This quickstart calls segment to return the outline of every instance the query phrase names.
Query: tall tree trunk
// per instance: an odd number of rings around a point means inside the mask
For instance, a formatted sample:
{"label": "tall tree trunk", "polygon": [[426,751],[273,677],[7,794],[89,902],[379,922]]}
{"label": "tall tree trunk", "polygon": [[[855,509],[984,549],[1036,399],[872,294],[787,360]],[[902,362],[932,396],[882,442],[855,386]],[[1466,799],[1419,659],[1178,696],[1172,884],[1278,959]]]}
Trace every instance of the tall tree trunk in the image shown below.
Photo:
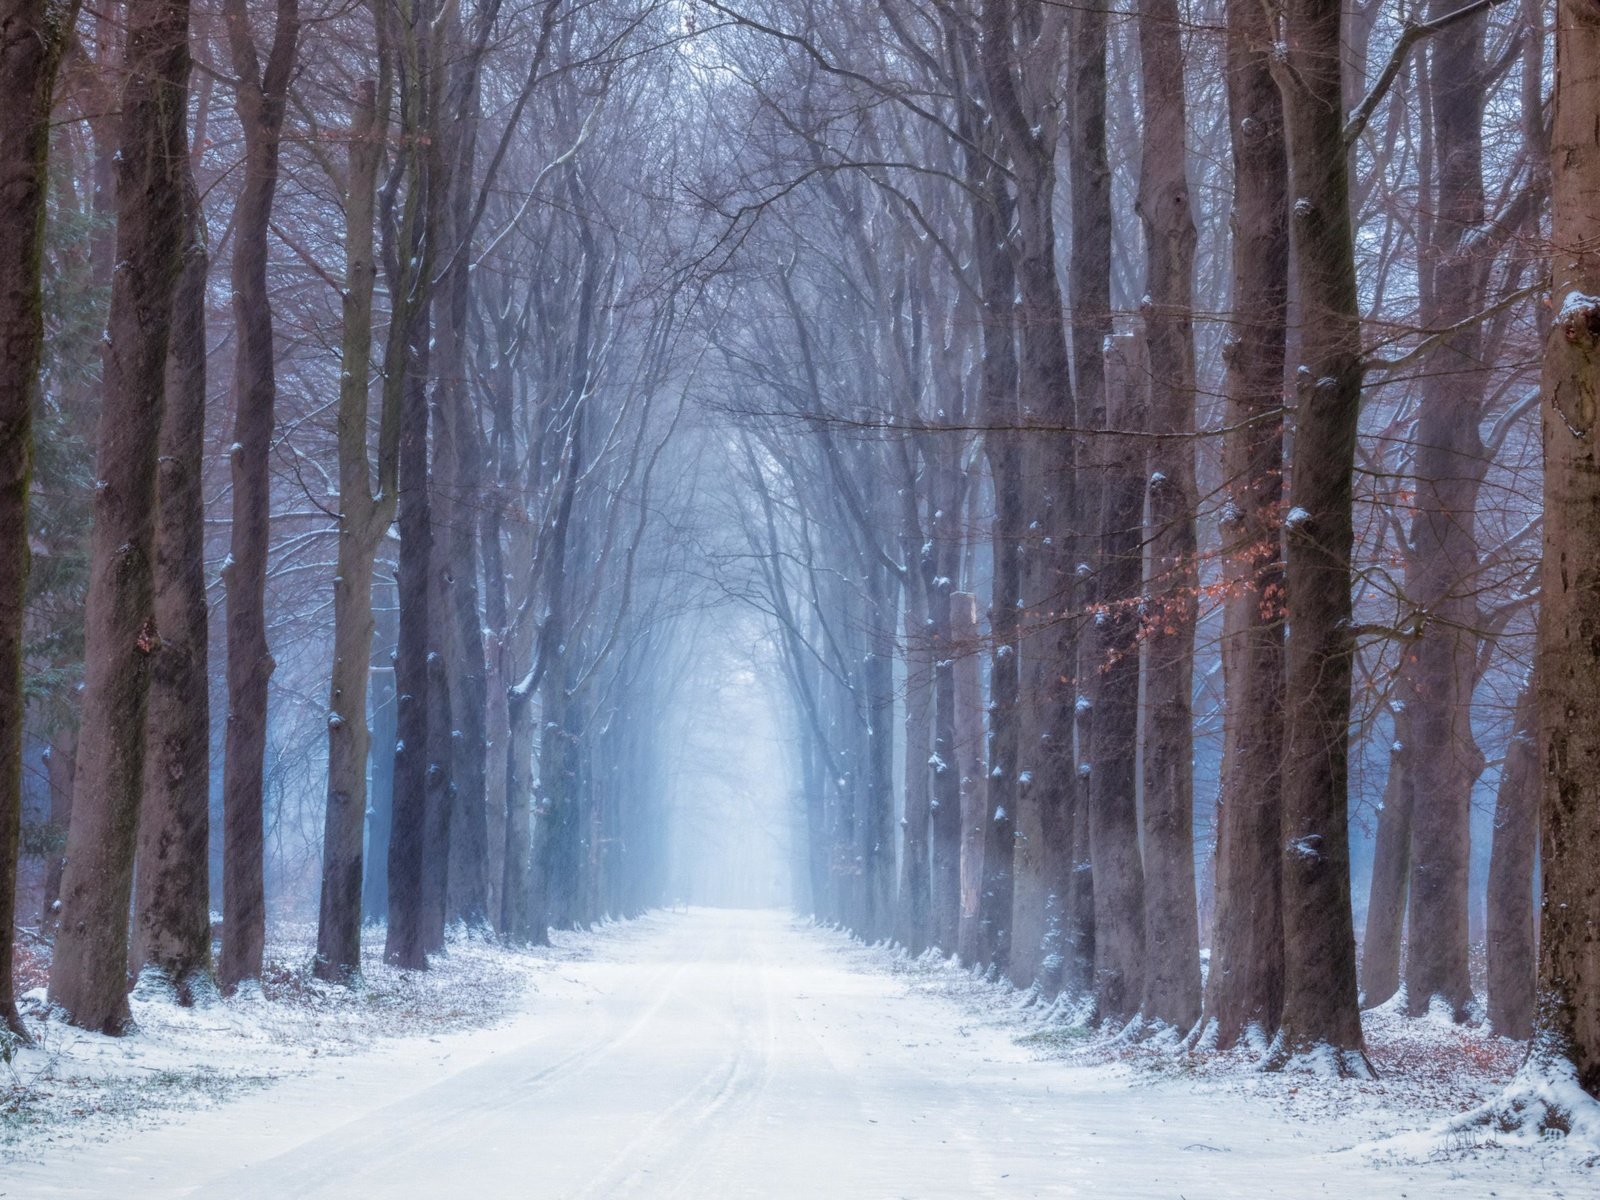
{"label": "tall tree trunk", "polygon": [[1600,924],[1600,721],[1600,641],[1593,632],[1600,627],[1600,455],[1595,434],[1600,387],[1600,120],[1600,5],[1593,0],[1561,0],[1556,15],[1556,93],[1552,145],[1553,287],[1556,316],[1545,347],[1543,424],[1545,463],[1542,587],[1535,671],[1542,761],[1540,966],[1534,1038],[1525,1072],[1570,1074],[1588,1095],[1600,1097],[1600,964],[1595,933]]}
{"label": "tall tree trunk", "polygon": [[151,669],[142,803],[139,820],[134,966],[159,970],[185,1004],[212,990],[209,859],[210,749],[207,603],[204,570],[205,541],[203,480],[206,403],[206,291],[209,260],[199,194],[188,157],[183,168],[183,217],[187,239],[173,305],[160,442],[153,609],[162,644]]}
{"label": "tall tree trunk", "polygon": [[[533,794],[531,785],[535,716],[532,697],[511,694],[509,681],[519,677],[525,666],[531,667],[534,645],[532,621],[521,618],[512,620],[504,638],[506,732],[503,805],[504,848],[500,890],[500,926],[503,937],[514,946],[528,943],[528,904]],[[532,579],[534,543],[531,530],[524,525],[517,528],[510,540],[510,578]]]}
{"label": "tall tree trunk", "polygon": [[50,982],[50,998],[80,1027],[120,1034],[131,1025],[127,999],[129,913],[143,771],[150,661],[160,644],[153,606],[153,570],[160,442],[169,332],[185,234],[183,184],[187,153],[188,5],[182,0],[130,0],[117,168],[117,253],[105,354],[89,589],[85,610],[85,678],[75,806],[62,885],[62,912]]}
{"label": "tall tree trunk", "polygon": [[857,827],[857,845],[864,872],[866,910],[862,926],[856,932],[871,943],[893,935],[895,844],[894,815],[894,707],[893,654],[887,643],[892,639],[897,607],[897,584],[886,568],[878,564],[869,574],[870,627],[867,632],[868,648],[861,676],[867,704],[866,749],[867,770],[862,794],[865,802]]}
{"label": "tall tree trunk", "polygon": [[1148,538],[1144,630],[1143,839],[1145,858],[1145,986],[1143,1016],[1186,1033],[1199,1018],[1201,997],[1193,827],[1193,654],[1199,603],[1193,442],[1195,398],[1192,302],[1196,237],[1187,176],[1187,123],[1180,21],[1177,0],[1140,0],[1139,31],[1145,96],[1144,137],[1137,207],[1144,227],[1147,256],[1145,331],[1150,376],[1149,427],[1155,435],[1148,454]]}
{"label": "tall tree trunk", "polygon": [[1536,996],[1537,954],[1533,899],[1534,872],[1539,818],[1539,773],[1536,686],[1528,686],[1519,698],[1497,793],[1487,890],[1487,1014],[1490,1027],[1501,1036],[1524,1039],[1532,1035]]}
{"label": "tall tree trunk", "polygon": [[1360,968],[1361,1003],[1369,1008],[1385,1003],[1399,991],[1401,955],[1410,876],[1414,787],[1408,771],[1409,756],[1406,749],[1410,736],[1409,706],[1403,699],[1393,706],[1393,739],[1376,835]]}
{"label": "tall tree trunk", "polygon": [[1019,528],[1027,533],[1009,552],[1021,558],[1017,600],[1025,606],[1028,628],[1017,644],[1019,684],[1025,681],[1017,716],[1018,748],[1011,927],[1007,968],[1018,987],[1036,983],[1040,961],[1059,955],[1062,858],[1061,833],[1070,820],[1074,782],[1072,766],[1073,696],[1071,674],[1062,664],[1073,661],[1076,627],[1065,618],[1073,582],[1074,544],[1072,523],[1076,449],[1074,437],[1055,431],[1072,428],[1077,422],[1057,264],[1054,212],[1056,126],[1054,100],[1066,19],[1062,11],[1003,0],[985,0],[982,9],[984,78],[1015,185],[1016,226],[1009,239],[1017,285],[1017,402],[1023,431],[1036,424],[1045,428],[1020,435]]}
{"label": "tall tree trunk", "polygon": [[1292,225],[1301,319],[1299,380],[1286,561],[1288,618],[1283,840],[1286,992],[1275,1063],[1323,1048],[1330,1050],[1341,1074],[1370,1075],[1362,1049],[1350,891],[1348,832],[1348,755],[1354,637],[1351,620],[1352,480],[1362,376],[1361,340],[1342,98],[1342,0],[1289,0],[1284,21],[1288,53],[1282,78],[1294,203]]}
{"label": "tall tree trunk", "polygon": [[477,76],[469,59],[452,82],[453,101],[460,106],[439,193],[445,204],[440,214],[443,242],[451,254],[441,280],[434,357],[437,376],[434,399],[434,516],[439,535],[434,544],[435,601],[440,604],[441,650],[449,717],[442,730],[440,762],[448,772],[449,821],[445,907],[446,918],[480,930],[487,926],[486,695],[485,658],[479,608],[477,507],[481,502],[481,450],[466,378],[466,346],[471,254],[469,222],[475,142]]}
{"label": "tall tree trunk", "polygon": [[1090,812],[1095,924],[1094,997],[1100,1018],[1125,1021],[1137,1013],[1143,994],[1145,968],[1144,874],[1140,852],[1137,798],[1137,735],[1139,676],[1138,613],[1145,472],[1146,366],[1132,336],[1116,336],[1106,358],[1107,430],[1095,440],[1095,466],[1101,475],[1102,507],[1099,521],[1094,632],[1096,683],[1091,745]]}
{"label": "tall tree trunk", "polygon": [[533,711],[530,698],[513,698],[509,706],[510,747],[507,769],[506,852],[502,890],[504,898],[502,922],[504,936],[511,945],[526,945],[535,942],[537,931],[532,928],[529,900],[532,889],[531,877],[533,845],[532,834],[534,796],[532,783]]}
{"label": "tall tree trunk", "polygon": [[[1416,425],[1413,471],[1417,496],[1409,547],[1408,595],[1423,615],[1420,635],[1408,654],[1408,775],[1414,802],[1406,970],[1407,1007],[1412,1016],[1424,1014],[1436,998],[1462,1021],[1470,1003],[1468,904],[1471,795],[1484,761],[1472,733],[1471,708],[1478,652],[1479,550],[1473,522],[1489,460],[1478,432],[1484,410],[1486,375],[1482,368],[1483,323],[1472,319],[1482,309],[1489,276],[1473,235],[1484,222],[1483,121],[1487,79],[1483,54],[1487,9],[1452,23],[1433,36],[1428,56],[1436,179],[1430,244],[1423,245],[1421,271],[1432,279],[1424,289],[1423,325],[1430,330],[1453,330],[1427,355]],[[1458,0],[1430,0],[1429,17],[1440,19],[1459,9]]]}
{"label": "tall tree trunk", "polygon": [[224,7],[244,141],[244,178],[234,211],[231,282],[237,338],[231,398],[234,414],[234,442],[230,450],[233,514],[229,560],[222,573],[226,596],[228,713],[226,725],[223,789],[223,941],[219,967],[220,982],[227,991],[260,976],[265,934],[263,793],[269,682],[275,663],[267,644],[265,591],[270,543],[271,480],[270,459],[276,392],[274,333],[267,273],[268,244],[288,86],[296,56],[300,22],[297,0],[276,0],[273,39],[265,66],[261,66],[245,0],[225,0]]}
{"label": "tall tree trunk", "polygon": [[398,622],[395,659],[396,727],[390,837],[387,863],[388,907],[385,960],[414,970],[427,967],[424,865],[428,847],[429,783],[429,648],[433,637],[429,579],[433,537],[429,483],[429,416],[426,387],[430,361],[432,280],[437,239],[431,235],[433,153],[424,150],[437,102],[436,72],[431,69],[431,5],[417,4],[403,22],[391,17],[380,31],[380,41],[394,41],[403,69],[401,132],[409,160],[405,167],[407,183],[400,228],[385,248],[385,269],[392,293],[414,298],[400,319],[392,316],[385,353],[385,382],[399,387],[398,493],[396,511],[400,542],[396,575]]}
{"label": "tall tree trunk", "polygon": [[[359,972],[367,779],[370,746],[367,706],[374,631],[373,588],[377,552],[392,519],[395,497],[400,379],[384,381],[376,494],[367,445],[372,344],[376,184],[382,149],[376,82],[358,84],[351,125],[345,214],[346,268],[338,423],[338,453],[340,498],[338,567],[334,585],[334,657],[330,686],[328,729],[328,766],[317,953],[314,970],[321,980],[350,982]],[[405,301],[396,306],[403,322]]]}
{"label": "tall tree trunk", "polygon": [[929,456],[933,476],[944,484],[936,493],[932,543],[924,584],[929,600],[928,634],[931,640],[933,713],[930,796],[930,942],[947,955],[957,952],[961,904],[962,776],[958,736],[957,657],[962,652],[954,638],[953,604],[960,536],[955,488],[948,486],[956,474],[953,463],[945,463],[943,446],[934,446]]}
{"label": "tall tree trunk", "polygon": [[0,95],[7,96],[9,116],[0,126],[0,253],[0,1035],[27,1036],[15,1006],[13,973],[16,875],[20,844],[24,699],[22,684],[22,635],[29,556],[27,507],[32,455],[32,423],[42,351],[43,323],[41,287],[51,106],[57,69],[76,20],[77,4],[58,5],[42,0],[0,0]]}
{"label": "tall tree trunk", "polygon": [[1004,195],[1004,184],[989,170],[983,187],[990,202],[974,205],[974,240],[977,247],[984,307],[980,417],[985,427],[983,448],[993,482],[995,511],[991,533],[993,572],[989,613],[990,660],[982,876],[979,898],[977,964],[1004,973],[1008,970],[1013,899],[1013,869],[1020,744],[1019,614],[1023,539],[1025,533],[1017,404],[1017,361],[1015,337],[1015,276],[1005,244],[1012,209]]}
{"label": "tall tree trunk", "polygon": [[408,317],[408,328],[391,334],[404,342],[403,390],[400,419],[398,523],[400,539],[397,573],[398,626],[395,662],[396,728],[390,838],[387,864],[388,912],[385,958],[397,966],[426,968],[422,883],[428,780],[428,716],[430,615],[428,567],[432,537],[427,484],[428,416],[425,387],[430,323],[426,298]]}
{"label": "tall tree trunk", "polygon": [[1281,550],[1283,435],[1281,408],[1286,348],[1289,248],[1286,152],[1282,100],[1268,63],[1273,41],[1268,12],[1253,0],[1229,0],[1226,11],[1229,118],[1235,179],[1233,203],[1233,326],[1224,349],[1227,407],[1223,470],[1226,493],[1221,532],[1227,593],[1224,607],[1225,748],[1216,829],[1216,904],[1203,1014],[1207,1040],[1218,1049],[1232,1048],[1253,1028],[1265,1044],[1279,1024],[1283,1000],[1283,940],[1280,849],[1283,724],[1283,568]]}
{"label": "tall tree trunk", "polygon": [[58,922],[60,886],[65,864],[64,848],[66,832],[69,828],[74,789],[78,734],[76,723],[57,731],[50,744],[46,771],[50,795],[49,820],[53,840],[60,839],[59,847],[53,849],[47,862],[39,919],[41,933],[52,936]]}
{"label": "tall tree trunk", "polygon": [[929,945],[931,898],[931,864],[930,853],[932,774],[933,666],[927,632],[927,604],[920,576],[908,580],[905,590],[904,629],[905,636],[904,775],[904,812],[902,823],[900,884],[896,912],[896,939],[911,955],[920,955]]}
{"label": "tall tree trunk", "polygon": [[952,595],[952,648],[957,656],[955,667],[955,745],[961,785],[960,906],[958,917],[957,952],[961,961],[970,966],[981,958],[979,915],[986,827],[985,810],[983,691],[979,653],[980,636],[976,595],[961,591]]}
{"label": "tall tree trunk", "polygon": [[362,919],[369,923],[384,921],[388,910],[388,856],[392,824],[397,704],[394,665],[398,617],[394,584],[389,569],[379,569],[374,588],[375,627],[376,631],[370,688],[369,715],[370,732],[368,806],[363,864]]}
{"label": "tall tree trunk", "polygon": [[[486,897],[491,927],[498,933],[504,934],[506,848],[508,805],[507,783],[510,767],[510,713],[506,694],[510,675],[509,652],[503,626],[487,625],[491,632],[486,648],[486,722],[485,726],[486,762],[485,798],[487,826]],[[495,582],[489,568],[499,569],[499,556],[496,552],[493,563],[485,562],[485,577],[491,590]],[[484,548],[487,556],[490,544],[486,539]]]}
{"label": "tall tree trunk", "polygon": [[[1108,9],[1095,0],[1072,10],[1068,71],[1072,84],[1068,143],[1072,222],[1070,268],[1072,373],[1079,405],[1078,425],[1091,430],[1106,427],[1106,341],[1112,335],[1111,286],[1112,205],[1106,129]],[[1064,915],[1066,954],[1062,984],[1073,995],[1088,994],[1093,987],[1095,919],[1091,826],[1093,706],[1100,679],[1095,631],[1085,628],[1072,665],[1077,698],[1074,727],[1077,763],[1071,862]],[[1096,574],[1103,481],[1093,469],[1079,473],[1072,522],[1080,536],[1073,599],[1079,613],[1087,615],[1096,599]]]}

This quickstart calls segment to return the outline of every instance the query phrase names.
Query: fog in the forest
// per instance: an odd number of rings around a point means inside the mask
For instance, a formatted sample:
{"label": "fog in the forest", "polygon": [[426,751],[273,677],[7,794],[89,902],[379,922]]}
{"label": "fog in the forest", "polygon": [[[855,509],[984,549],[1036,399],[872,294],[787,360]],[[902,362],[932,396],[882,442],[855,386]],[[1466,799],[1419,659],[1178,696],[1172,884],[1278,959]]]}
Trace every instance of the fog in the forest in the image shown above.
{"label": "fog in the forest", "polygon": [[671,904],[803,908],[808,898],[793,891],[805,878],[796,871],[796,855],[804,852],[803,805],[793,773],[793,746],[785,734],[773,649],[754,621],[723,615],[695,623],[685,670],[670,696],[662,783],[668,840],[667,890]]}
{"label": "fog in the forest", "polygon": [[[106,0],[0,0],[0,1146],[111,1112],[141,1054],[183,1094],[279,1037],[306,1061],[394,1036],[463,1036],[392,1128],[336,1079],[317,1082],[380,1178],[406,1178],[404,1135],[436,1107],[462,1151],[559,1128],[549,1195],[757,1195],[750,1173],[776,1152],[808,1195],[967,1194],[1061,1194],[1063,1162],[1099,1163],[1083,1140],[1122,1130],[1101,1195],[1200,1195],[1184,1155],[1229,1150],[1231,1197],[1279,1139],[1274,1105],[1321,1140],[1274,1179],[1283,1194],[1347,1189],[1353,1146],[1415,1134],[1382,1165],[1430,1170],[1484,1150],[1486,1192],[1527,1176],[1506,1147],[1600,1132],[1600,291],[1600,0]],[[364,1190],[276,1124],[291,1171],[217,1183],[218,1194],[299,1194],[290,1176]],[[474,1076],[472,1037],[502,1020],[508,1054]],[[1234,1138],[1213,1112],[1249,1091],[1259,1103]],[[480,1129],[484,1093],[517,1098]]]}

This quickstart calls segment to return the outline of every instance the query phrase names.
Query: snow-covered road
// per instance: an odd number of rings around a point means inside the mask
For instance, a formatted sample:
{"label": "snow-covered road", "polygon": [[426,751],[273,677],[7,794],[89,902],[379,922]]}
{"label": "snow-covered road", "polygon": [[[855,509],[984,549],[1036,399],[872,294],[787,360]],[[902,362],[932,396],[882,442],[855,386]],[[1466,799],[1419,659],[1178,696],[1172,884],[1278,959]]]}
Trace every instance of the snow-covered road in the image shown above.
{"label": "snow-covered road", "polygon": [[593,956],[553,966],[519,1018],[494,1030],[388,1044],[159,1128],[0,1166],[0,1196],[15,1198],[335,1198],[556,1197],[823,1198],[1046,1196],[1202,1198],[1517,1195],[1526,1167],[1501,1159],[1375,1166],[1368,1153],[1340,1151],[1359,1138],[1356,1124],[1283,1121],[1266,1099],[1197,1090],[1168,1082],[1140,1087],[1114,1070],[1038,1061],[1005,1031],[887,971],[866,969],[842,938],[777,913],[696,910],[654,916],[597,937]]}

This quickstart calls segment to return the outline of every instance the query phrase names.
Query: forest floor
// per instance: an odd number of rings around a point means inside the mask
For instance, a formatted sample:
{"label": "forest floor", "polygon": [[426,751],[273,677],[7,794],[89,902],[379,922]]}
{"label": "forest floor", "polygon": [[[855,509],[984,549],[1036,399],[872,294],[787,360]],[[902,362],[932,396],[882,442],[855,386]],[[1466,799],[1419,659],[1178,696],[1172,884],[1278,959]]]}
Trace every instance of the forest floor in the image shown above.
{"label": "forest floor", "polygon": [[91,1197],[571,1197],[818,1198],[1076,1196],[1202,1200],[1245,1197],[1571,1197],[1594,1194],[1600,1168],[1581,1146],[1442,1132],[1440,1123],[1495,1091],[1515,1064],[1515,1047],[1484,1035],[1378,1013],[1369,1027],[1382,1080],[1352,1085],[1305,1075],[1262,1075],[1240,1058],[1187,1059],[1154,1042],[1130,1046],[1083,1035],[1009,990],[932,959],[913,961],[777,913],[692,909],[560,937],[553,952],[524,954],[460,942],[427,974],[373,973],[364,994],[324,990],[295,970],[267,983],[268,997],[184,1011],[157,997],[134,1000],[141,1033],[121,1041],[52,1030],[0,1077],[0,1197]]}

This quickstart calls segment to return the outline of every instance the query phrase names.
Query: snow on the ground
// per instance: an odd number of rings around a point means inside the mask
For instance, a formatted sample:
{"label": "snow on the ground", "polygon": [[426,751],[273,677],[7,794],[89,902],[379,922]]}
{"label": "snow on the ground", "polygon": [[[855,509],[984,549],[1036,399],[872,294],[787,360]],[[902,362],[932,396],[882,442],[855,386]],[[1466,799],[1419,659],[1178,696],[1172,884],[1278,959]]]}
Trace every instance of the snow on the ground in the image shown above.
{"label": "snow on the ground", "polygon": [[34,1153],[41,1145],[111,1136],[130,1123],[144,1127],[302,1072],[319,1059],[357,1054],[384,1039],[425,1036],[489,1025],[524,1007],[526,993],[549,962],[474,939],[456,938],[427,972],[397,970],[382,963],[383,930],[364,930],[362,981],[355,989],[325,984],[310,972],[315,927],[289,924],[271,931],[260,989],[189,1009],[137,988],[129,1000],[139,1032],[123,1039],[83,1032],[51,1016],[43,983],[48,959],[36,943],[23,942],[19,978],[34,985],[22,994],[21,1010],[36,1043],[0,1063],[0,1162]]}
{"label": "snow on the ground", "polygon": [[[1493,1034],[1484,1023],[1457,1024],[1441,1009],[1420,1018],[1406,1017],[1404,993],[1362,1014],[1367,1056],[1378,1078],[1357,1081],[1308,1071],[1270,1073],[1259,1068],[1267,1046],[1241,1046],[1225,1053],[1187,1053],[1171,1031],[1132,1038],[1114,1031],[1086,1029],[1070,1006],[1041,1004],[1035,995],[986,978],[934,953],[913,960],[895,947],[855,945],[849,953],[866,969],[888,970],[906,979],[909,991],[950,1001],[980,1024],[1006,1033],[1042,1061],[1063,1062],[1133,1092],[1148,1093],[1150,1105],[1268,1105],[1287,1131],[1299,1126],[1324,1131],[1329,1149],[1379,1168],[1430,1165],[1449,1181],[1482,1177],[1489,1196],[1562,1195],[1561,1187],[1575,1187],[1580,1195],[1600,1186],[1600,1137],[1547,1138],[1495,1128],[1493,1119],[1471,1120],[1501,1096],[1523,1062],[1527,1044]],[[1408,1192],[1412,1197],[1436,1194],[1426,1188]],[[1443,1188],[1441,1195],[1471,1194]]]}
{"label": "snow on the ground", "polygon": [[[141,1035],[119,1042],[89,1037],[65,1059],[125,1080],[149,1067],[148,1091],[170,1088],[185,1113],[144,1111],[136,1136],[116,1136],[111,1117],[91,1122],[102,1139],[47,1143],[75,1089],[60,1085],[50,1121],[0,1155],[0,1193],[35,1200],[75,1197],[538,1197],[842,1198],[1018,1196],[1137,1198],[1588,1196],[1600,1180],[1581,1148],[1561,1141],[1515,1146],[1484,1131],[1441,1133],[1441,1121],[1496,1091],[1515,1062],[1516,1047],[1473,1031],[1381,1012],[1368,1024],[1380,1080],[1366,1084],[1257,1072],[1245,1057],[1185,1057],[1158,1042],[1109,1044],[948,963],[913,961],[777,913],[691,909],[561,938],[555,953],[521,956],[478,943],[455,947],[434,973],[374,983],[374,994],[405,996],[364,1015],[359,998],[225,1006],[193,1014],[144,1004]],[[232,1079],[227,1103],[192,1098],[183,1071]],[[460,1003],[456,994],[488,976],[493,999]],[[431,1012],[455,1009],[457,1032],[433,1032]],[[490,1028],[470,1029],[509,1007],[516,1011]]]}

